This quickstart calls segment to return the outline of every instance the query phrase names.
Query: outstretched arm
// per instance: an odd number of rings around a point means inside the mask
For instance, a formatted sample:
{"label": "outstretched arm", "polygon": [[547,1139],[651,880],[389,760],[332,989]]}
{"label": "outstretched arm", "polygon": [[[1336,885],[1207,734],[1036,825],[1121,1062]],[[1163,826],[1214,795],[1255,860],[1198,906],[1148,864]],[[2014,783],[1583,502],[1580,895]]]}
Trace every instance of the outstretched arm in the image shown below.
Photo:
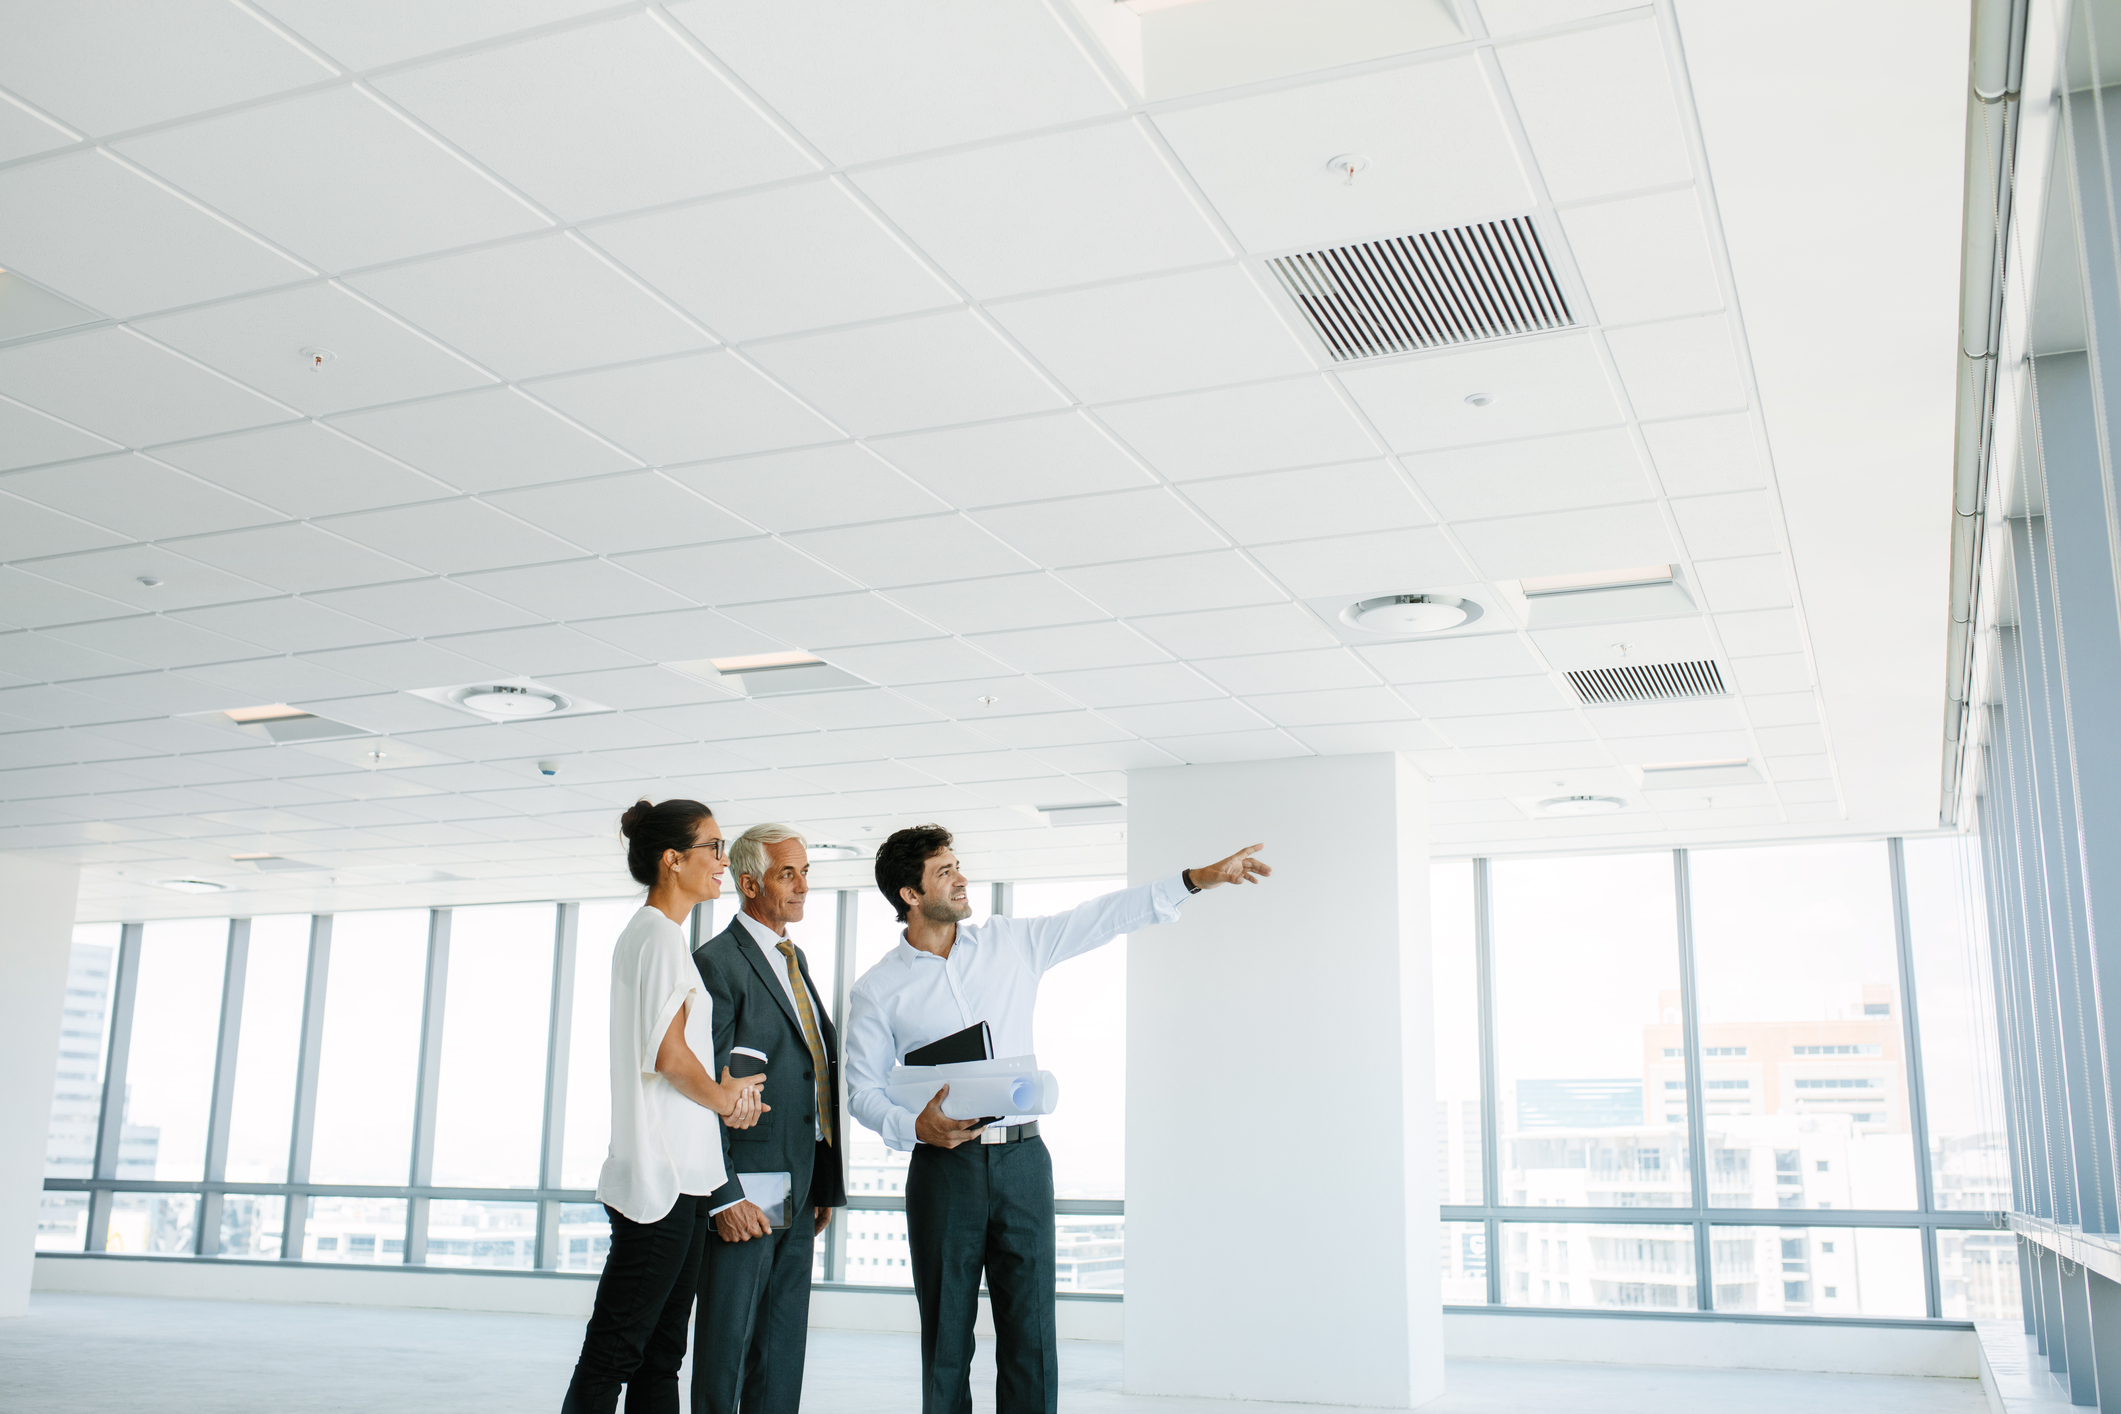
{"label": "outstretched arm", "polygon": [[1205,891],[1229,883],[1257,882],[1271,875],[1271,866],[1254,857],[1265,845],[1255,843],[1211,865],[1184,871],[1186,877],[1195,888]]}

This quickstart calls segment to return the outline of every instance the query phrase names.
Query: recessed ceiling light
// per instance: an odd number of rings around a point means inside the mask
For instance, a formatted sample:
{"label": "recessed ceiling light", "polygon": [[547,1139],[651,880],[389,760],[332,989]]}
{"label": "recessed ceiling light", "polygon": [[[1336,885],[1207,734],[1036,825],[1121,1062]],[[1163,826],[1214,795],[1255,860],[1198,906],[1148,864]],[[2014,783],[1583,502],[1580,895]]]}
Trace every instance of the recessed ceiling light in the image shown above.
{"label": "recessed ceiling light", "polygon": [[1741,757],[1655,763],[1646,763],[1639,768],[1645,773],[1744,767],[1749,764],[1749,758]]}
{"label": "recessed ceiling light", "polygon": [[1520,590],[1528,598],[1548,595],[1617,588],[1671,583],[1674,577],[1672,565],[1663,564],[1575,574],[1529,578],[1520,581]]}
{"label": "recessed ceiling light", "polygon": [[1484,408],[1491,405],[1497,400],[1496,395],[1483,392],[1467,395],[1464,400],[1466,404],[1476,408]]}
{"label": "recessed ceiling light", "polygon": [[137,577],[137,582],[145,587],[153,588],[161,586],[164,581],[159,577],[151,575],[142,575]]}
{"label": "recessed ceiling light", "polygon": [[230,855],[232,861],[244,862],[271,859],[278,857],[268,852],[249,852]]}
{"label": "recessed ceiling light", "polygon": [[304,710],[281,704],[272,704],[245,708],[228,709],[222,714],[234,722],[245,723],[305,717],[311,715]]}
{"label": "recessed ceiling light", "polygon": [[808,854],[815,859],[851,859],[860,857],[860,851],[854,846],[835,843],[814,843],[808,846]]}
{"label": "recessed ceiling light", "polygon": [[822,663],[822,659],[806,652],[796,651],[779,652],[712,659],[708,660],[718,672],[733,673],[777,667],[786,667]]}
{"label": "recessed ceiling light", "polygon": [[545,715],[565,709],[566,701],[556,694],[508,684],[495,684],[462,689],[455,697],[457,704],[469,710],[500,718],[522,718]]}
{"label": "recessed ceiling light", "polygon": [[190,878],[163,880],[160,885],[169,890],[190,894],[208,894],[225,890],[227,886],[219,882]]}
{"label": "recessed ceiling light", "polygon": [[1538,808],[1546,815],[1571,817],[1609,814],[1621,811],[1626,803],[1618,798],[1593,795],[1569,795],[1549,798],[1538,802]]}
{"label": "recessed ceiling light", "polygon": [[1342,611],[1342,621],[1371,632],[1400,635],[1438,632],[1461,626],[1479,615],[1479,606],[1454,596],[1435,594],[1399,594],[1366,599],[1350,605]]}

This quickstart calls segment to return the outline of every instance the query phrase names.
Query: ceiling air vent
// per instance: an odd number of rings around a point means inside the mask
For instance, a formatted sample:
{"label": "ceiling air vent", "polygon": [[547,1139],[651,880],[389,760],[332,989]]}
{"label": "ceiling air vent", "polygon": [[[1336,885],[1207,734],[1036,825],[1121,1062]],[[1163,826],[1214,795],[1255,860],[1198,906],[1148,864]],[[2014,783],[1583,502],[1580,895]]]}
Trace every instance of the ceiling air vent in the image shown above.
{"label": "ceiling air vent", "polygon": [[1572,671],[1566,674],[1584,704],[1596,705],[1646,701],[1694,699],[1724,696],[1728,691],[1714,661],[1700,660]]}
{"label": "ceiling air vent", "polygon": [[1270,259],[1268,263],[1337,361],[1369,358],[1563,328],[1574,322],[1529,216]]}

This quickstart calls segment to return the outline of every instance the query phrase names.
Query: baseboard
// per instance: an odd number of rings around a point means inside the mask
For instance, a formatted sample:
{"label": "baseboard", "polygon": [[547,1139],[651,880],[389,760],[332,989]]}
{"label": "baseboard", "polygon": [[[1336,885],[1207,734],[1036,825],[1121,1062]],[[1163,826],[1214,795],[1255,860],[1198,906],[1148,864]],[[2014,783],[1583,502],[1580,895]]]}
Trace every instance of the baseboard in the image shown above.
{"label": "baseboard", "polygon": [[1857,1326],[1690,1318],[1682,1322],[1609,1317],[1474,1311],[1454,1307],[1444,1315],[1444,1347],[1451,1358],[1925,1376],[1974,1379],[1980,1376],[1979,1344],[1971,1328],[1906,1325]]}

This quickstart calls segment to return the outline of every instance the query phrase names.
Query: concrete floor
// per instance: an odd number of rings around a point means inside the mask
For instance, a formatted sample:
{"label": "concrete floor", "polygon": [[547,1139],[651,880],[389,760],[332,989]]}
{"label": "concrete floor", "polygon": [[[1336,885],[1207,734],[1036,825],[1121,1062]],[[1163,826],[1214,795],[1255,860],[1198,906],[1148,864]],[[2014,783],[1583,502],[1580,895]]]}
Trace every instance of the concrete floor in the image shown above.
{"label": "concrete floor", "polygon": [[[10,1414],[128,1414],[145,1407],[161,1414],[342,1414],[527,1414],[557,1410],[580,1341],[580,1321],[539,1316],[70,1295],[40,1292],[22,1321],[0,1321],[0,1410]],[[1461,1361],[1449,1368],[1450,1394],[1425,1408],[1433,1414],[1866,1414],[1986,1414],[1988,1405],[1977,1381],[1636,1367]],[[808,1414],[893,1414],[917,1411],[918,1346],[913,1336],[816,1330],[811,1339],[804,1407]],[[1063,1341],[1062,1406],[1076,1414],[1318,1414],[1320,1406],[1142,1398],[1121,1395],[1119,1345]],[[992,1360],[984,1359],[973,1383],[976,1407],[992,1410]]]}

